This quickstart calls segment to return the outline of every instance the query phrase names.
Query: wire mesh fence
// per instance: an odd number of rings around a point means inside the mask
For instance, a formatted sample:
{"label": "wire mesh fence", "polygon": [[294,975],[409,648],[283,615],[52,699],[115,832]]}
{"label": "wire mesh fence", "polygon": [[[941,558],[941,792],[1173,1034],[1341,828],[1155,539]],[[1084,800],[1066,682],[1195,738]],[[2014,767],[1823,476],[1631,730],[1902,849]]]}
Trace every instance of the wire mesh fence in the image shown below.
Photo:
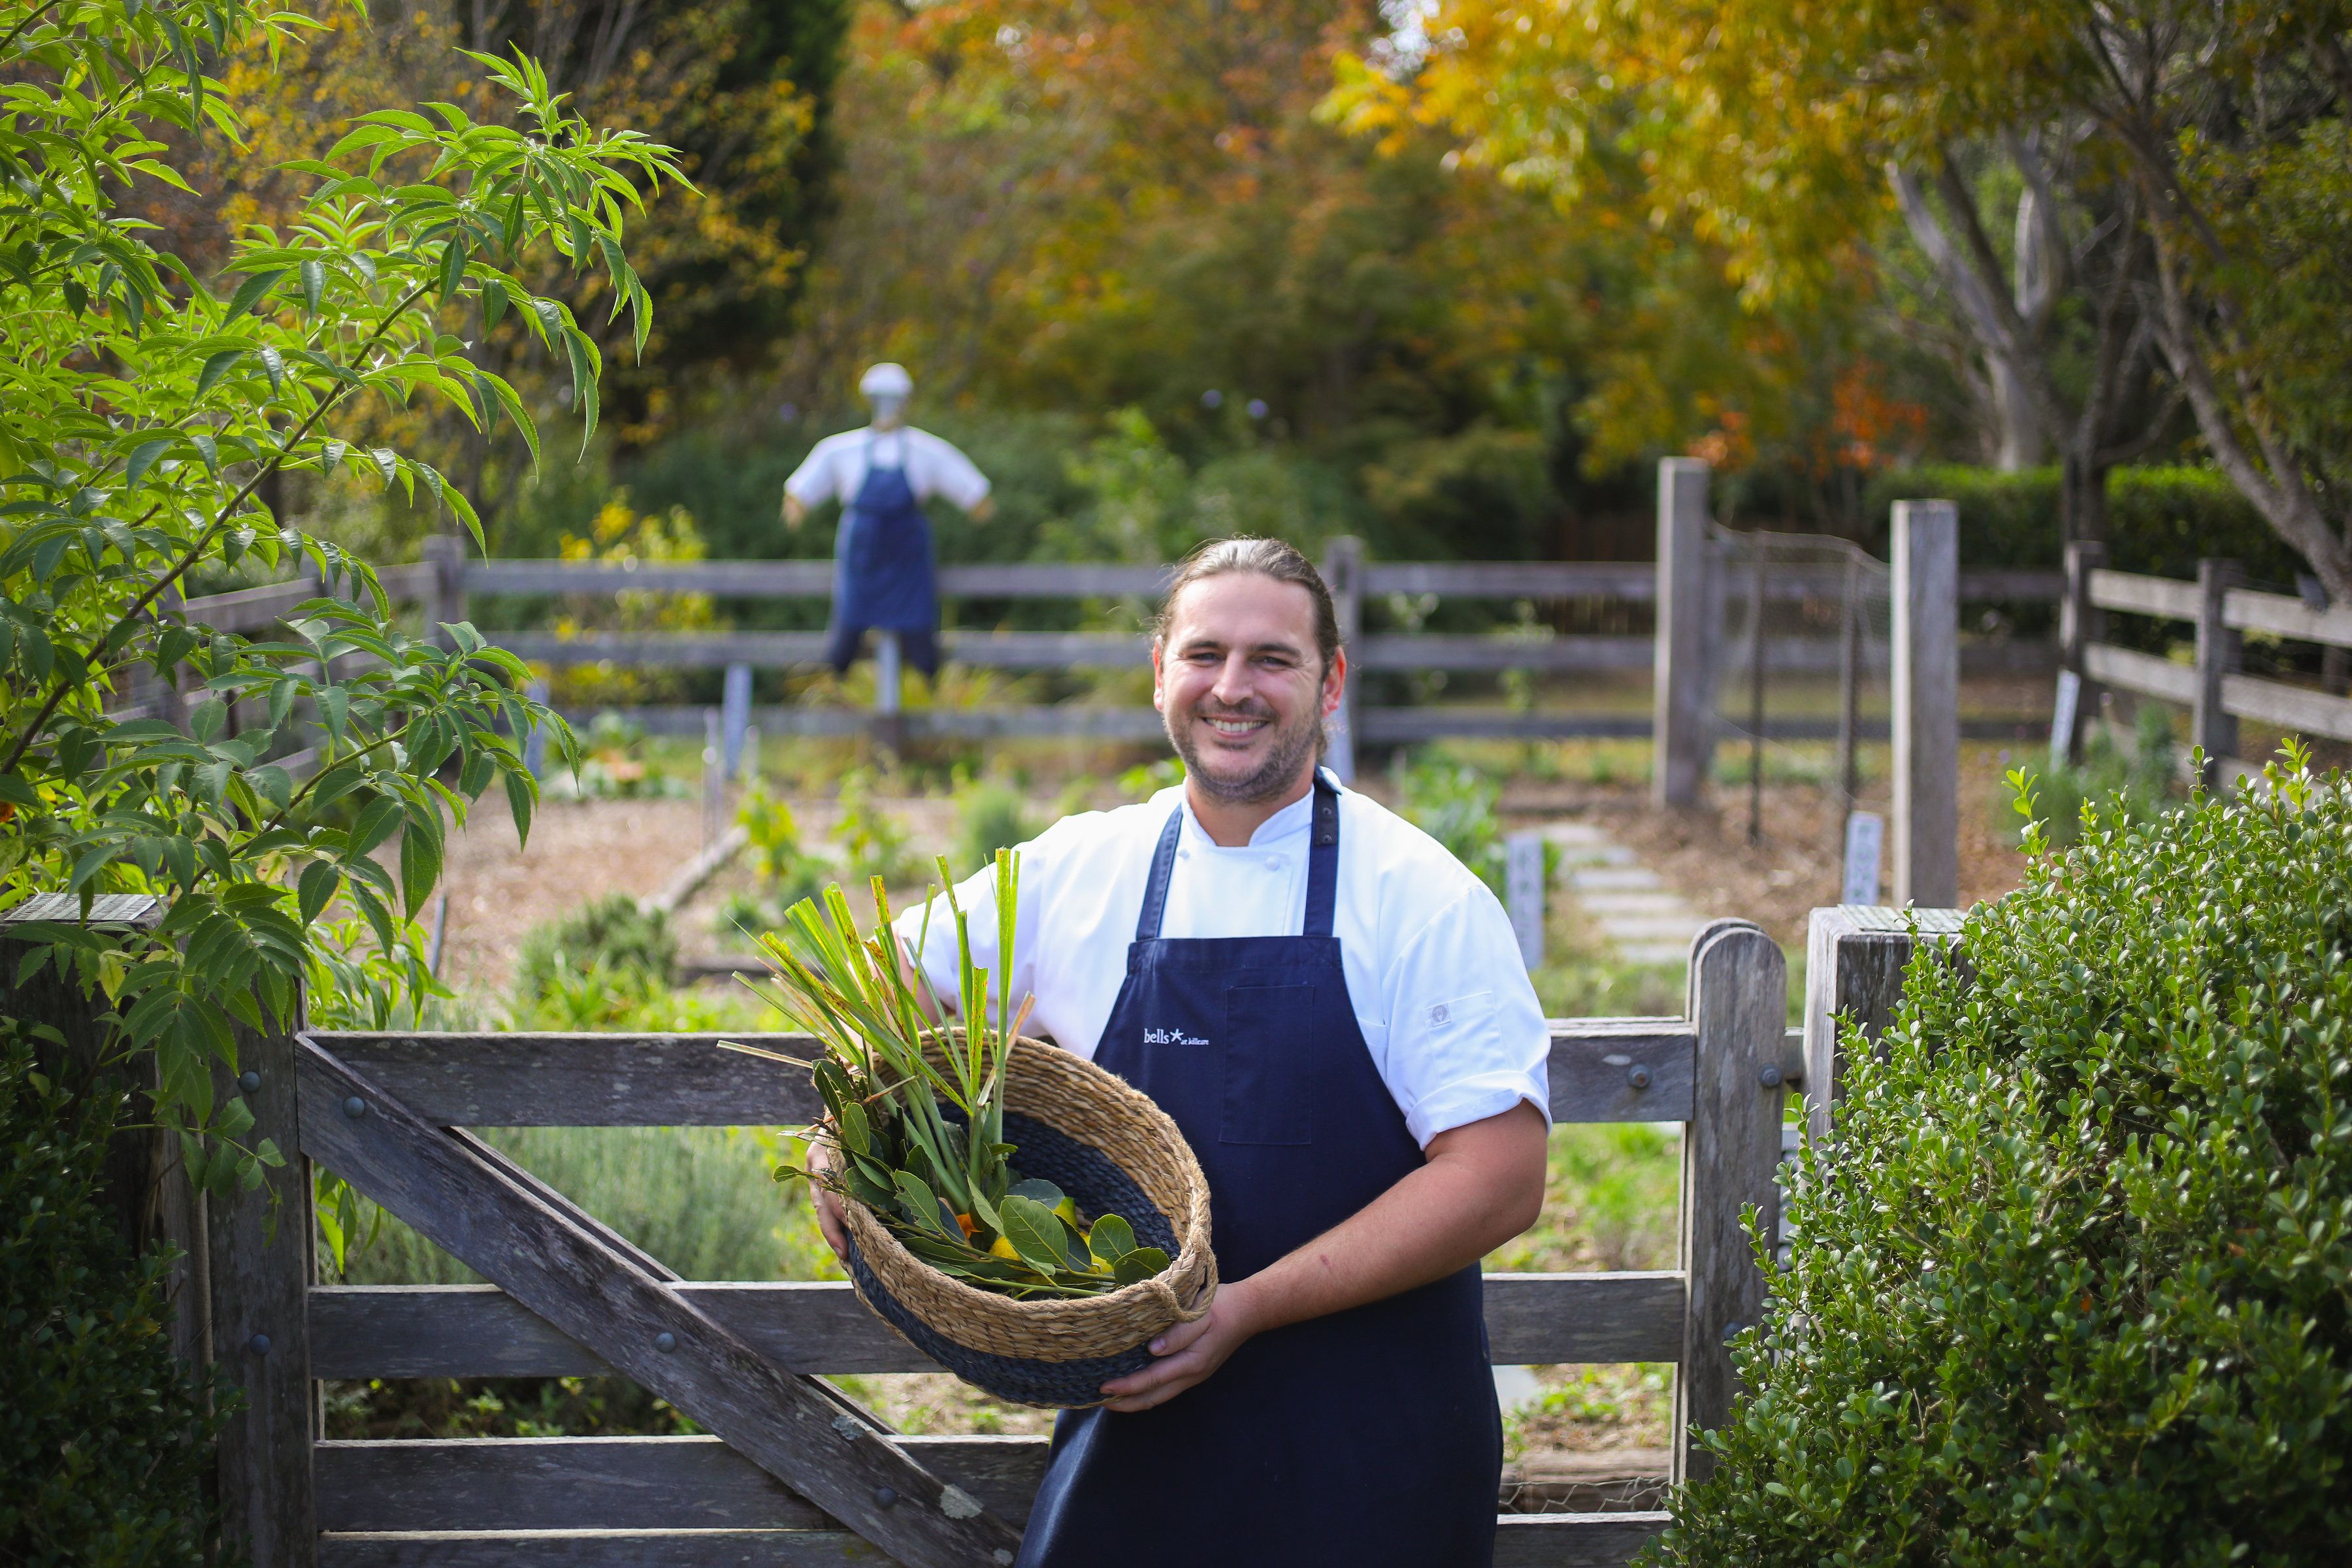
{"label": "wire mesh fence", "polygon": [[1843,853],[1848,825],[1865,791],[1861,747],[1886,734],[1892,712],[1891,576],[1889,566],[1843,538],[1717,527],[1710,533],[1717,554],[1710,581],[1719,601],[1709,618],[1717,644],[1712,652],[1718,779],[1728,773],[1745,786],[1749,837],[1761,836],[1766,782],[1818,783],[1834,837],[1832,851]]}

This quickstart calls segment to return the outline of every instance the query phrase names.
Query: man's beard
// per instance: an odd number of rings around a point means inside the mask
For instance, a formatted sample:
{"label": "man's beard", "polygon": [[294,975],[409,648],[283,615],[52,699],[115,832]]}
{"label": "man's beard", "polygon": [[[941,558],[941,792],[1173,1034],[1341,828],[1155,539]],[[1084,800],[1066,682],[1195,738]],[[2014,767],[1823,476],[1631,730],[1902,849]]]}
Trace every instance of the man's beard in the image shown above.
{"label": "man's beard", "polygon": [[1204,766],[1192,739],[1192,721],[1211,717],[1257,718],[1269,716],[1267,709],[1255,708],[1197,711],[1183,718],[1163,715],[1164,726],[1187,771],[1188,776],[1207,796],[1233,805],[1256,805],[1280,796],[1294,785],[1303,763],[1320,752],[1324,738],[1320,715],[1310,708],[1288,725],[1277,727],[1264,763],[1244,776],[1234,778],[1215,774]]}

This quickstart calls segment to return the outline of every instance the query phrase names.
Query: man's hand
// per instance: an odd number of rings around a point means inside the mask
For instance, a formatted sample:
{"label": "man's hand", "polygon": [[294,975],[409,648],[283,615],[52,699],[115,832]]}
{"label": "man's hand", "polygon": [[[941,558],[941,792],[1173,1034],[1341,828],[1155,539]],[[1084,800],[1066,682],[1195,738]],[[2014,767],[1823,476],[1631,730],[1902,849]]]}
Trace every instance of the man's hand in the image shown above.
{"label": "man's hand", "polygon": [[1150,1348],[1159,1359],[1144,1370],[1102,1384],[1102,1393],[1113,1396],[1105,1406],[1113,1412],[1129,1413],[1149,1409],[1171,1398],[1206,1379],[1260,1329],[1253,1315],[1248,1280],[1221,1286],[1207,1314],[1194,1321],[1176,1324],[1152,1341]]}
{"label": "man's hand", "polygon": [[1113,1412],[1142,1410],[1164,1402],[1211,1375],[1242,1343],[1256,1333],[1388,1298],[1452,1274],[1526,1230],[1539,1216],[1547,1170],[1547,1123],[1534,1106],[1522,1102],[1506,1112],[1441,1133],[1425,1148],[1425,1163],[1349,1219],[1248,1278],[1220,1286],[1207,1317],[1171,1328],[1150,1344],[1160,1360],[1139,1373],[1103,1384]]}
{"label": "man's hand", "polygon": [[[809,1184],[821,1234],[838,1258],[847,1260],[848,1240],[840,1207],[835,1194],[813,1179]],[[808,1142],[805,1167],[814,1177],[829,1170],[832,1161],[831,1145],[813,1137]]]}
{"label": "man's hand", "polygon": [[807,515],[807,507],[798,499],[786,492],[782,502],[782,520],[784,527],[789,531],[797,531],[803,523]]}

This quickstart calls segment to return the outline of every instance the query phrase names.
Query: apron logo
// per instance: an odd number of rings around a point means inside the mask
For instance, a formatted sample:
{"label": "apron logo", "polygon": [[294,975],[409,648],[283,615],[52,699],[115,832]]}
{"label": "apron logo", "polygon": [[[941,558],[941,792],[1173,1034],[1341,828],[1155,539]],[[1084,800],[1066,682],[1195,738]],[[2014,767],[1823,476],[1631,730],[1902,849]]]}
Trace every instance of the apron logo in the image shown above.
{"label": "apron logo", "polygon": [[1149,1045],[1172,1045],[1191,1047],[1206,1047],[1210,1042],[1202,1037],[1187,1036],[1180,1029],[1147,1028],[1143,1032],[1143,1042]]}

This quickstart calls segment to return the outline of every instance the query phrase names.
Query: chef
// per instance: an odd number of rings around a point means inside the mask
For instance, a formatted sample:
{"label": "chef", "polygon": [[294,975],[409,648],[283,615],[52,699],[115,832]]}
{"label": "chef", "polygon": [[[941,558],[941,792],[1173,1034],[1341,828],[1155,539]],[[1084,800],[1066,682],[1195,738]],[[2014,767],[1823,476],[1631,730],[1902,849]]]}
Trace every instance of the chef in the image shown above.
{"label": "chef", "polygon": [[[1062,1415],[1019,1562],[1028,1568],[1483,1566],[1493,1552],[1503,1440],[1483,1324],[1479,1258],[1534,1223],[1545,1188],[1549,1032],[1505,913],[1488,889],[1433,839],[1318,766],[1326,721],[1341,700],[1347,668],[1328,592],[1309,562],[1279,541],[1234,538],[1203,546],[1177,571],[1154,634],[1155,700],[1187,777],[1145,804],[1066,818],[1022,848],[1018,949],[1000,969],[989,873],[959,887],[977,963],[1035,998],[1032,1030],[1116,1072],[1151,1096],[1180,1124],[1209,1178],[1221,1287],[1208,1313],[1152,1341],[1153,1364],[1103,1384],[1104,1405]],[[933,941],[920,960],[940,996],[955,995],[953,946]],[[837,1216],[819,1196],[827,1237],[841,1246]],[[922,910],[899,927],[911,950]]]}
{"label": "chef", "polygon": [[836,542],[832,626],[825,658],[837,673],[845,673],[869,628],[897,634],[906,658],[929,677],[939,665],[937,592],[931,526],[919,503],[933,495],[944,497],[981,521],[991,514],[990,482],[964,454],[945,440],[904,423],[912,378],[901,365],[885,362],[869,367],[859,384],[873,416],[867,427],[823,438],[786,481],[782,516],[788,530],[798,530],[812,509],[827,500],[839,500],[844,509]]}

